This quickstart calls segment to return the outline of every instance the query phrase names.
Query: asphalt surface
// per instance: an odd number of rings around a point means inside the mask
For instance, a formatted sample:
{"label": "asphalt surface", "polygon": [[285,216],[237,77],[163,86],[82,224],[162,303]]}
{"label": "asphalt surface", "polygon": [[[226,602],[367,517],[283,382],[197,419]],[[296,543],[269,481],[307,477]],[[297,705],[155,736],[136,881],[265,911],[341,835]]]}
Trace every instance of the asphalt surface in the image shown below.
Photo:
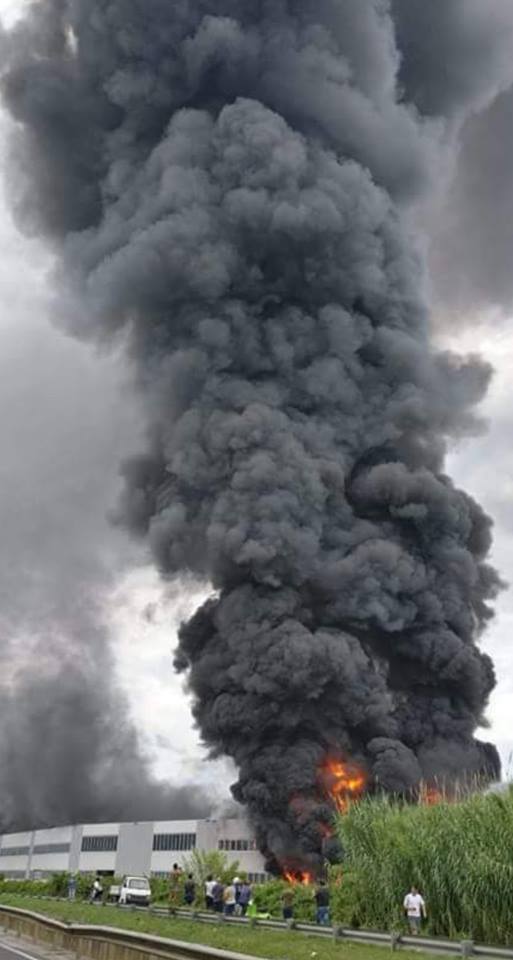
{"label": "asphalt surface", "polygon": [[59,950],[40,947],[19,939],[10,937],[2,934],[0,937],[0,960],[54,960],[54,958],[61,960],[71,960],[71,955]]}

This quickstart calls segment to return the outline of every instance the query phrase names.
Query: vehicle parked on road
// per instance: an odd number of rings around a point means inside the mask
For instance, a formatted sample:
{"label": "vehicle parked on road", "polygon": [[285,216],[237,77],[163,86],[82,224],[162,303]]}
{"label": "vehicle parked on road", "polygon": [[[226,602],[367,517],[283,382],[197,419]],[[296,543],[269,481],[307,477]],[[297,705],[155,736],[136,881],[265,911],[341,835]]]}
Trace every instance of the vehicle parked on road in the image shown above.
{"label": "vehicle parked on road", "polygon": [[121,905],[149,906],[151,899],[151,889],[149,881],[146,877],[129,876],[125,876],[119,889],[118,903]]}

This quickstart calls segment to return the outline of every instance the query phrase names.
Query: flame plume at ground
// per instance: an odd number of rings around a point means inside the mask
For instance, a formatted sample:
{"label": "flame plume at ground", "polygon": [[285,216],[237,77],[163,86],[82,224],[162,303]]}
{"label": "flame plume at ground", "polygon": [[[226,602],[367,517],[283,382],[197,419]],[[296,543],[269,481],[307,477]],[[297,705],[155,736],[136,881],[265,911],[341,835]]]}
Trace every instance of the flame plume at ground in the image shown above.
{"label": "flame plume at ground", "polygon": [[346,813],[350,802],[359,798],[365,790],[366,784],[366,777],[364,771],[353,763],[345,763],[339,760],[328,759],[323,766],[321,772],[322,780],[325,786],[326,793],[338,812]]}
{"label": "flame plume at ground", "polygon": [[431,785],[424,785],[419,792],[419,803],[424,806],[434,806],[448,799],[447,797],[442,791]]}
{"label": "flame plume at ground", "polygon": [[283,873],[283,878],[289,883],[293,885],[300,885],[307,886],[313,884],[313,878],[312,874],[306,871],[291,871],[285,870]]}

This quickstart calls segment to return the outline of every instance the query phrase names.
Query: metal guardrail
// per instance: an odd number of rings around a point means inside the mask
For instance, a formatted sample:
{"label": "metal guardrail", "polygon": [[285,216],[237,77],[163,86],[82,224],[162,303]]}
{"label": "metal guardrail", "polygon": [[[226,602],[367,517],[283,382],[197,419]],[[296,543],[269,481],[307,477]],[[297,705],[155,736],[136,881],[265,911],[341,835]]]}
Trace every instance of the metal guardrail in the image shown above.
{"label": "metal guardrail", "polygon": [[[154,907],[147,908],[115,905],[117,909],[168,918],[172,916],[201,923],[218,924],[294,932],[341,941],[349,941],[391,948],[392,950],[413,949],[428,953],[468,957],[490,958],[494,960],[513,960],[513,948],[481,945],[469,940],[454,941],[442,938],[431,938],[348,928],[340,926],[323,926],[296,921],[234,917],[179,908],[171,910]],[[101,925],[89,925],[61,922],[49,917],[7,905],[0,905],[0,925],[8,917],[25,918],[49,928],[64,931],[73,938],[100,940],[137,948],[141,955],[159,953],[174,960],[251,960],[248,954],[236,954],[197,944],[186,943]],[[48,897],[41,900],[56,900]],[[98,903],[98,912],[103,906]]]}

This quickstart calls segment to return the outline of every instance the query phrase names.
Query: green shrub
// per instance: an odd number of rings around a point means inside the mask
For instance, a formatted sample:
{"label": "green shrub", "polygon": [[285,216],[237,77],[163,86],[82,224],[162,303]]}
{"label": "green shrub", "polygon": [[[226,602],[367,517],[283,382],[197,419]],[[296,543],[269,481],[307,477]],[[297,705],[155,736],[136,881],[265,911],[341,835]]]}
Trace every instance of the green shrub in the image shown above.
{"label": "green shrub", "polygon": [[152,902],[157,903],[161,902],[161,903],[169,901],[169,881],[167,877],[151,877],[150,882],[152,897]]}
{"label": "green shrub", "polygon": [[53,874],[48,882],[47,887],[47,895],[53,897],[66,897],[68,892],[68,888],[69,874],[64,872]]}
{"label": "green shrub", "polygon": [[[259,913],[268,913],[275,918],[281,918],[283,905],[282,901],[283,893],[289,886],[286,882],[280,879],[253,886],[253,898]],[[297,885],[293,887],[294,897],[294,918],[300,920],[311,923],[315,915],[314,896],[314,888],[310,886]]]}
{"label": "green shrub", "polygon": [[230,861],[225,853],[221,851],[205,851],[196,849],[184,860],[183,867],[184,875],[192,874],[196,884],[203,894],[204,885],[208,876],[219,877],[222,883],[230,883],[237,876],[243,879],[244,875],[240,870],[238,861]]}
{"label": "green shrub", "polygon": [[[39,880],[32,879],[14,880],[4,879],[0,881],[0,893],[37,897],[45,897],[66,898],[68,894],[69,873],[62,872],[54,874],[49,879]],[[76,896],[78,900],[85,899],[89,897],[94,880],[94,874],[76,874]],[[111,885],[117,885],[121,884],[121,878],[108,877],[103,879],[104,897],[106,899]]]}
{"label": "green shrub", "polygon": [[426,898],[430,933],[448,936],[467,936],[482,942],[513,944],[513,790],[502,794],[476,794],[457,803],[443,801],[432,806],[405,805],[386,798],[368,798],[355,805],[338,820],[338,832],[346,854],[340,886],[332,885],[332,913],[338,921],[358,926],[392,930],[403,926],[402,905],[405,894],[414,883]]}
{"label": "green shrub", "polygon": [[22,879],[18,880],[6,878],[0,881],[0,892],[15,894],[25,896],[49,896],[48,887],[48,880]]}

